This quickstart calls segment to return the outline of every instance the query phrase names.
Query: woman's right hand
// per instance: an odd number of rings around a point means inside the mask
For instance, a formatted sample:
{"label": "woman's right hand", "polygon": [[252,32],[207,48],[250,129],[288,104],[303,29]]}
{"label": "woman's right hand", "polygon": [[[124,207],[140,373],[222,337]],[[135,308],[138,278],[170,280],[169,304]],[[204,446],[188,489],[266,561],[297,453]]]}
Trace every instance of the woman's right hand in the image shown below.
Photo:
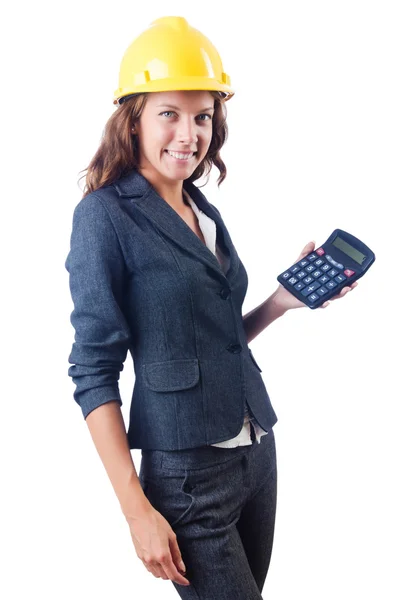
{"label": "woman's right hand", "polygon": [[190,583],[181,573],[186,571],[178,545],[176,535],[165,518],[147,501],[144,508],[134,517],[127,518],[131,535],[137,555],[141,559],[145,566],[156,578],[169,579],[181,585],[190,585]]}

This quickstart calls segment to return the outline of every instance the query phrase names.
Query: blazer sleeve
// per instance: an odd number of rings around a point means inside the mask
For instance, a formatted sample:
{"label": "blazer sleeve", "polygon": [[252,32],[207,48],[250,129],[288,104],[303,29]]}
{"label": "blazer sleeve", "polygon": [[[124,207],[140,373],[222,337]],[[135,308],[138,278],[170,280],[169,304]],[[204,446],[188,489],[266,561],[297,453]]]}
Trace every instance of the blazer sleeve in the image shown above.
{"label": "blazer sleeve", "polygon": [[76,386],[73,396],[82,411],[84,420],[92,410],[109,401],[116,400],[122,405],[118,383],[131,340],[130,330],[122,310],[123,292],[127,270],[119,240],[106,207],[98,197],[90,194],[82,199],[74,210],[69,252],[65,262],[65,267],[69,274],[69,285],[74,308],[70,316],[70,320],[75,330],[75,339],[68,360],[72,365],[68,370],[68,374]]}

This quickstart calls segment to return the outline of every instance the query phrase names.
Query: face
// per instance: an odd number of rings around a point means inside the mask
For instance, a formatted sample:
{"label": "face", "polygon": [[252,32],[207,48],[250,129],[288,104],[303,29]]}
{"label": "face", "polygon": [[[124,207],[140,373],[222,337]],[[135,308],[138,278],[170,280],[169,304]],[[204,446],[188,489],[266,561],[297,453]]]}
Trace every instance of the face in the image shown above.
{"label": "face", "polygon": [[188,179],[206,155],[212,139],[212,122],[214,111],[214,99],[208,91],[173,91],[150,93],[140,119],[135,128],[138,135],[138,139],[140,155],[140,169],[143,175],[153,182],[175,183]]}

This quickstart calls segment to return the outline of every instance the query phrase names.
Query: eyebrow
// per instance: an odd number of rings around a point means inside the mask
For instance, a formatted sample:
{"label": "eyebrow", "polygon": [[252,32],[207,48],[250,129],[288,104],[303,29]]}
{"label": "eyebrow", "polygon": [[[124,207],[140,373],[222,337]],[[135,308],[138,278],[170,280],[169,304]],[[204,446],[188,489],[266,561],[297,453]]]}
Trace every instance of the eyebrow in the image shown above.
{"label": "eyebrow", "polygon": [[[159,104],[161,105],[157,105],[157,107],[164,107],[171,108],[176,110],[180,110],[180,108],[171,104]],[[215,110],[213,106],[209,106],[211,107],[204,108],[197,112],[202,112],[211,110]]]}

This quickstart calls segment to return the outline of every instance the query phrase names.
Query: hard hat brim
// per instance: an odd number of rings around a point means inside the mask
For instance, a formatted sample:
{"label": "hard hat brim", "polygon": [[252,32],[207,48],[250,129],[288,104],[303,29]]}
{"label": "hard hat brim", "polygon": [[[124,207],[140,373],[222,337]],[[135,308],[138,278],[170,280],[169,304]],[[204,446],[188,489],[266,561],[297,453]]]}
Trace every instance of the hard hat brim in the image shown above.
{"label": "hard hat brim", "polygon": [[154,92],[179,91],[217,91],[225,94],[225,101],[229,100],[234,95],[234,91],[228,85],[219,82],[215,80],[201,77],[191,77],[187,78],[182,78],[178,81],[173,78],[149,81],[141,85],[130,86],[122,88],[118,88],[114,93],[113,104],[119,104],[123,97],[141,93]]}

